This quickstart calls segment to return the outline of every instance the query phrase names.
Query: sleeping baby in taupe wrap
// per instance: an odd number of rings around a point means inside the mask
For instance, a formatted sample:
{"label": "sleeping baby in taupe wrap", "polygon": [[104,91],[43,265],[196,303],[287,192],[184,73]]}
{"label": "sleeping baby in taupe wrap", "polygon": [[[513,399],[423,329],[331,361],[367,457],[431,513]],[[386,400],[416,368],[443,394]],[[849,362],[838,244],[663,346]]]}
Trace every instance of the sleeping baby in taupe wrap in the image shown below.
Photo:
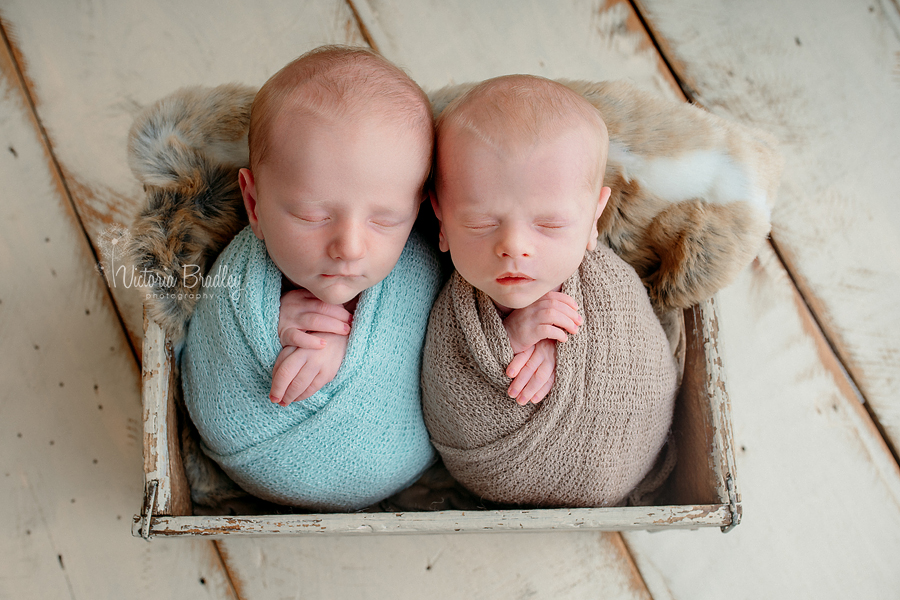
{"label": "sleeping baby in taupe wrap", "polygon": [[440,248],[449,251],[456,270],[432,309],[425,345],[422,376],[424,416],[432,439],[450,473],[469,490],[492,502],[545,506],[611,506],[626,503],[638,487],[645,492],[669,432],[677,386],[677,368],[668,342],[637,273],[607,248],[597,245],[597,221],[611,193],[602,183],[609,143],[606,126],[597,110],[582,97],[558,83],[531,76],[507,76],[482,83],[449,105],[438,119],[433,207],[440,222]]}

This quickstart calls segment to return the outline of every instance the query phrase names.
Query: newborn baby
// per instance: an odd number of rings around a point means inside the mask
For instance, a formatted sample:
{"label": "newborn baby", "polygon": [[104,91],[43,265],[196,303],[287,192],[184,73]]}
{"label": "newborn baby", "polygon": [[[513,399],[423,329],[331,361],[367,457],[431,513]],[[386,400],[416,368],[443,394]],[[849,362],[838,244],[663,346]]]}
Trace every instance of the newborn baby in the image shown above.
{"label": "newborn baby", "polygon": [[240,184],[250,223],[221,253],[208,278],[228,285],[206,287],[190,322],[182,362],[185,403],[203,441],[203,449],[245,490],[272,502],[328,510],[356,510],[381,500],[412,484],[436,458],[422,418],[419,387],[421,352],[429,310],[441,282],[436,256],[412,231],[430,168],[434,127],[426,95],[398,68],[367,50],[331,47],[310,52],[285,67],[265,84],[252,103],[250,126],[250,169],[240,169]]}
{"label": "newborn baby", "polygon": [[440,222],[440,249],[449,252],[456,270],[432,309],[425,343],[422,377],[424,415],[433,442],[454,478],[472,491],[491,501],[542,506],[605,506],[622,504],[650,473],[667,440],[677,388],[676,367],[667,340],[637,273],[607,248],[597,245],[597,221],[611,192],[602,183],[609,143],[606,127],[598,111],[579,95],[556,82],[529,76],[509,76],[486,81],[451,103],[441,114],[437,122],[435,192],[431,203]]}

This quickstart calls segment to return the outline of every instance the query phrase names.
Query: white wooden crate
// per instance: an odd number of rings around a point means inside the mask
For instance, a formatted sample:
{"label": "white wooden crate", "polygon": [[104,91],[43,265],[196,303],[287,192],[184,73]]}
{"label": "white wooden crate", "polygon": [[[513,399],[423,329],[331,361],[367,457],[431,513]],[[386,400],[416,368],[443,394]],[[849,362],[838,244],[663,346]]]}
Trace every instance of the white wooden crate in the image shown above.
{"label": "white wooden crate", "polygon": [[133,517],[132,534],[149,539],[158,536],[242,536],[381,533],[400,534],[426,533],[594,530],[614,531],[644,529],[692,528],[718,526],[726,531],[740,522],[741,507],[735,472],[730,408],[717,341],[718,323],[714,299],[684,311],[686,338],[685,371],[672,426],[679,460],[661,495],[669,504],[656,506],[567,509],[488,510],[250,515],[193,516],[189,490],[181,459],[174,391],[175,382],[172,349],[159,325],[145,316],[143,350],[144,500],[141,514]]}

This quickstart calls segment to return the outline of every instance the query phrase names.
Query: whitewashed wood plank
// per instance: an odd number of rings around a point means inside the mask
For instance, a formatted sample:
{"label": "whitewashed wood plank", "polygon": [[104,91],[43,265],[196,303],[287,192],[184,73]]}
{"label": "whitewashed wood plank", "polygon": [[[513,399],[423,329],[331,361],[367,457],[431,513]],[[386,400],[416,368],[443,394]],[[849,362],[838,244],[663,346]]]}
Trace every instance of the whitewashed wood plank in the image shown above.
{"label": "whitewashed wood plank", "polygon": [[52,171],[5,47],[0,45],[0,169],[4,189],[0,205],[0,382],[0,577],[0,598],[235,598],[213,544],[196,540],[180,546],[150,545],[129,536],[130,515],[140,506],[142,490],[139,374],[102,279],[94,267],[90,248]]}
{"label": "whitewashed wood plank", "polygon": [[227,563],[244,565],[235,583],[245,598],[297,597],[310,598],[339,598],[343,600],[386,598],[398,600],[432,598],[470,600],[501,600],[525,598],[564,598],[568,600],[636,598],[650,598],[635,572],[617,534],[576,532],[552,534],[509,533],[487,535],[471,534],[465,535],[387,536],[244,539],[221,544]]}
{"label": "whitewashed wood plank", "polygon": [[900,285],[900,108],[900,17],[896,1],[828,0],[812,4],[799,0],[766,0],[752,4],[702,0],[640,0],[643,9],[696,98],[713,112],[760,126],[779,137],[786,160],[782,189],[773,214],[773,236],[817,315],[896,449],[900,447],[900,313],[897,308]]}
{"label": "whitewashed wood plank", "polygon": [[662,62],[627,1],[580,0],[524,2],[509,0],[486,2],[459,0],[452,2],[419,2],[415,0],[351,0],[355,6],[368,7],[358,12],[382,54],[405,68],[422,87],[435,89],[451,83],[474,81],[511,73],[527,73],[548,77],[598,80],[627,79],[641,87],[668,97],[675,98],[668,74],[660,67]]}
{"label": "whitewashed wood plank", "polygon": [[[41,121],[47,132],[79,214],[95,247],[105,231],[116,225],[129,225],[142,192],[126,165],[126,135],[137,111],[181,86],[198,84],[215,85],[235,81],[259,86],[287,62],[309,49],[325,43],[364,44],[351,11],[344,0],[318,0],[310,3],[281,0],[207,2],[172,0],[97,0],[89,2],[57,2],[50,0],[4,0],[0,14],[23,66]],[[114,294],[134,341],[141,338],[141,298],[135,289],[118,280]]]}
{"label": "whitewashed wood plank", "polygon": [[634,532],[624,536],[654,597],[684,599],[756,598],[877,599],[895,598],[900,585],[900,471],[869,420],[772,251],[765,246],[758,263],[717,296],[720,319],[719,341],[732,403],[738,474],[743,498],[743,523],[727,535],[706,531],[650,535]]}

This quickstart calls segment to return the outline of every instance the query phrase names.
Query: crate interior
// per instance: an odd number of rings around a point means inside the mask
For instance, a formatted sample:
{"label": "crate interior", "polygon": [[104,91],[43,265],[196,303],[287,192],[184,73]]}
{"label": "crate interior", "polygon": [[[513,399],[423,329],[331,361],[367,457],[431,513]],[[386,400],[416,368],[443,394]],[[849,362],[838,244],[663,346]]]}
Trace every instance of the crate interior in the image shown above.
{"label": "crate interior", "polygon": [[[655,505],[695,505],[727,504],[727,498],[720,492],[722,476],[716,472],[715,440],[708,372],[696,307],[684,312],[686,340],[685,365],[683,381],[676,403],[672,429],[678,457],[674,470],[657,497]],[[187,479],[183,475],[179,437],[180,425],[177,420],[185,415],[176,409],[175,395],[180,393],[180,385],[173,371],[168,391],[167,446],[169,457],[172,505],[168,513],[174,516],[189,515],[226,516],[276,514],[305,514],[307,510],[273,504],[248,495],[224,501],[213,507],[192,503]],[[427,473],[422,484],[417,484],[394,497],[368,508],[365,512],[382,512],[444,510],[492,510],[508,508],[530,508],[520,506],[512,507],[486,502],[474,497],[453,480],[439,463]]]}

